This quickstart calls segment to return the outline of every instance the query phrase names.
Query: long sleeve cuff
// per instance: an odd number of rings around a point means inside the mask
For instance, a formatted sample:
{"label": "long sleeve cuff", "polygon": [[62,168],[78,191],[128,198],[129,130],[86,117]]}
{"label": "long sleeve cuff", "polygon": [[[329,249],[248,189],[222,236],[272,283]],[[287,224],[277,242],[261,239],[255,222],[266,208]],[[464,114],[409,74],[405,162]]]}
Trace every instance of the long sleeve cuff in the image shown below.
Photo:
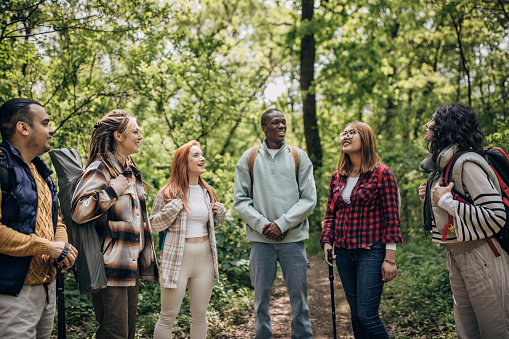
{"label": "long sleeve cuff", "polygon": [[386,244],[386,250],[393,250],[395,251],[397,247],[397,244],[395,243],[390,243]]}
{"label": "long sleeve cuff", "polygon": [[454,216],[456,214],[455,211],[457,201],[454,200],[452,195],[449,191],[441,197],[438,203],[438,206],[443,209],[447,211],[450,215]]}
{"label": "long sleeve cuff", "polygon": [[38,237],[34,235],[32,235],[36,238],[34,242],[34,255],[48,254],[49,253],[50,245],[50,241],[46,239]]}

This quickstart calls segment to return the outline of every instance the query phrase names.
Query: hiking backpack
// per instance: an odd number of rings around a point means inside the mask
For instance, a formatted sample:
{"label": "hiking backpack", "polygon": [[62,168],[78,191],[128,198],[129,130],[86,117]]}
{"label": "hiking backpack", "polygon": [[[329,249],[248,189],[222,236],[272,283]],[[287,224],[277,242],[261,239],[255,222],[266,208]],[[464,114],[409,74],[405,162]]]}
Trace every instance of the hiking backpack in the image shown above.
{"label": "hiking backpack", "polygon": [[[505,207],[506,213],[506,220],[505,224],[497,234],[495,235],[498,239],[502,248],[509,254],[509,176],[509,157],[501,148],[495,147],[490,147],[482,151],[472,150],[466,150],[456,153],[450,161],[445,170],[443,180],[444,185],[447,186],[451,181],[450,179],[453,168],[460,156],[468,152],[473,152],[482,156],[493,170],[496,176],[501,189],[501,197]],[[463,203],[474,204],[473,200],[460,192],[454,187],[452,189],[453,198]],[[486,241],[497,258],[500,254],[489,237],[486,238]],[[449,217],[448,224],[451,225],[453,224],[452,216],[450,214]],[[445,238],[447,233],[447,227],[444,227],[443,238]]]}

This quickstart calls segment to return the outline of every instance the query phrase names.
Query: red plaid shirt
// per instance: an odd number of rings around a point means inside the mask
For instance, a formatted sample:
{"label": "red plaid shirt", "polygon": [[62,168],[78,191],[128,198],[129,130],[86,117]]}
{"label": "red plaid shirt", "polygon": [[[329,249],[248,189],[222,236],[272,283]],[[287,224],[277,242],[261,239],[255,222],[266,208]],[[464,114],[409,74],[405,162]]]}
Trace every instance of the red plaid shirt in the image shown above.
{"label": "red plaid shirt", "polygon": [[[379,165],[370,173],[362,173],[351,193],[351,203],[347,204],[342,198],[342,193],[347,181],[347,177],[339,176],[336,169],[331,178],[328,203],[322,231],[321,244],[328,243],[340,248],[355,249],[368,247],[380,241],[384,243],[402,243],[399,226],[400,222],[399,211],[398,188],[396,180],[390,168],[386,166]],[[377,189],[379,170],[383,170],[381,190]]]}

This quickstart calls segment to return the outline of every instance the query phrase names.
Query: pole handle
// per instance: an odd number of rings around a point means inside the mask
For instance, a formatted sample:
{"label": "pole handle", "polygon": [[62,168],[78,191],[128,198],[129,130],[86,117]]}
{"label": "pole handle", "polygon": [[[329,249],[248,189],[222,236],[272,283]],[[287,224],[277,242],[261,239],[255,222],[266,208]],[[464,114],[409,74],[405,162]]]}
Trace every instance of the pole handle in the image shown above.
{"label": "pole handle", "polygon": [[332,249],[327,249],[327,258],[328,262],[332,264],[333,262],[333,260]]}
{"label": "pole handle", "polygon": [[[334,260],[333,261],[332,249],[327,249],[327,258],[328,262],[332,264]],[[333,270],[333,266],[329,266],[329,280],[332,282],[334,279]]]}

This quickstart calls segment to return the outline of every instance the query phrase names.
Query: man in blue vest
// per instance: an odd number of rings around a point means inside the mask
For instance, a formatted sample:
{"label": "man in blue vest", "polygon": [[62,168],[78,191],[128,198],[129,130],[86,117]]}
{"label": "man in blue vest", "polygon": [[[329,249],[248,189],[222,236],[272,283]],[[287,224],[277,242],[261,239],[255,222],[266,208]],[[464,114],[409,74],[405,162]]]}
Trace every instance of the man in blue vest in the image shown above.
{"label": "man in blue vest", "polygon": [[0,181],[2,190],[0,214],[0,337],[5,338],[50,338],[54,320],[56,288],[55,283],[56,272],[55,261],[62,272],[73,266],[78,251],[67,243],[66,227],[58,216],[58,202],[55,185],[50,176],[52,171],[39,156],[50,150],[50,141],[54,132],[49,125],[49,118],[42,106],[34,100],[22,98],[15,98],[4,103],[0,108],[0,132],[3,140],[0,146],[1,163],[10,167],[7,173],[9,179]]}

